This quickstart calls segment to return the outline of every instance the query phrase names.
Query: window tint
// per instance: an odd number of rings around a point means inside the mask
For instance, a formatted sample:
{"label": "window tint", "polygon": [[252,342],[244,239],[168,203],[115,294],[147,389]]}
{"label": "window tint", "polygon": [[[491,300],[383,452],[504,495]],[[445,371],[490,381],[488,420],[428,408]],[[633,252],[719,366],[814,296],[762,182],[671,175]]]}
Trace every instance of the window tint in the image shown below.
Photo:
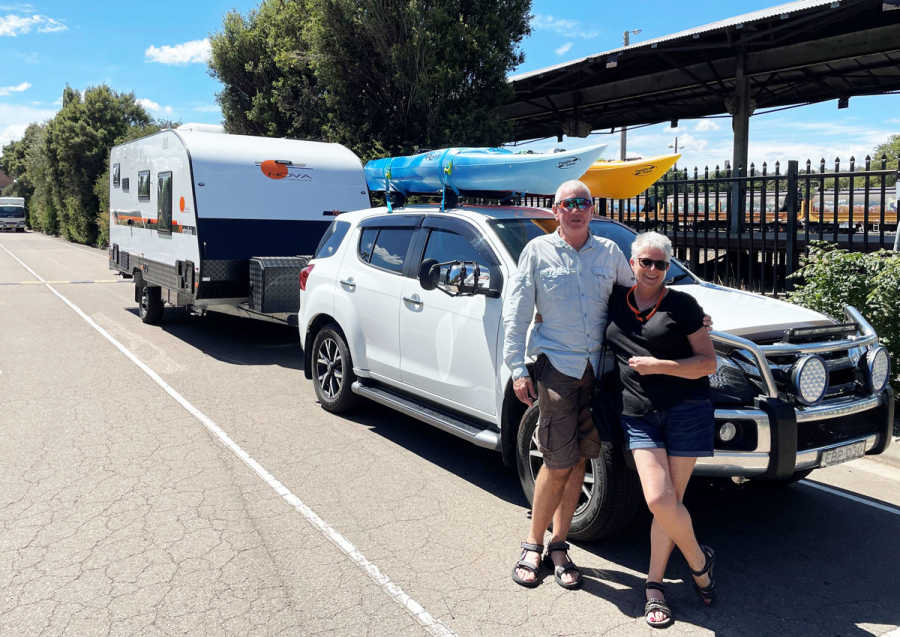
{"label": "window tint", "polygon": [[347,222],[334,220],[330,225],[322,237],[314,254],[314,258],[320,259],[330,257],[336,252],[351,225]]}
{"label": "window tint", "polygon": [[365,262],[369,262],[371,258],[375,240],[378,233],[378,228],[367,228],[362,231],[358,250],[359,250],[359,258]]}
{"label": "window tint", "polygon": [[172,171],[158,173],[157,210],[157,230],[161,233],[171,233],[172,221],[173,198],[172,181]]}
{"label": "window tint", "polygon": [[385,228],[380,230],[374,245],[370,263],[374,266],[397,272],[402,271],[405,257],[413,234],[414,228]]}
{"label": "window tint", "polygon": [[483,253],[477,250],[469,240],[458,234],[442,230],[432,230],[428,239],[423,259],[434,259],[439,262],[458,261],[474,261],[484,265],[488,265]]}
{"label": "window tint", "polygon": [[114,163],[112,169],[112,178],[114,187],[119,187],[120,183],[120,163]]}
{"label": "window tint", "polygon": [[138,200],[150,200],[150,171],[148,170],[138,172]]}

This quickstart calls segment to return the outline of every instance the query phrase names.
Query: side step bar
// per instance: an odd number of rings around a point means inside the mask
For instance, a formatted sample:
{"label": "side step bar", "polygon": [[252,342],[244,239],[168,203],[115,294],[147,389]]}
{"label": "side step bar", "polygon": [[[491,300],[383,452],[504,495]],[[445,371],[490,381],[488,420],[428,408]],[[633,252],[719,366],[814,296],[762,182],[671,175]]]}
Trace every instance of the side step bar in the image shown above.
{"label": "side step bar", "polygon": [[354,393],[369,399],[412,417],[458,437],[462,438],[480,447],[495,450],[500,450],[500,441],[498,432],[487,429],[481,429],[441,412],[421,405],[377,387],[368,386],[356,381],[350,386]]}

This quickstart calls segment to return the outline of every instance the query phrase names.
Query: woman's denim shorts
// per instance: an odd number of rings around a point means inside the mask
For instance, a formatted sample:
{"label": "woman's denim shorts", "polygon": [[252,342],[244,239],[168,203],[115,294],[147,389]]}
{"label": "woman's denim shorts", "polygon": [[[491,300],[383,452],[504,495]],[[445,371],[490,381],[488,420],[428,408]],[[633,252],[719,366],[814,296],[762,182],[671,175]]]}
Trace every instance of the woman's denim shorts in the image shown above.
{"label": "woman's denim shorts", "polygon": [[668,409],[651,411],[641,416],[622,415],[621,422],[625,431],[629,450],[658,448],[665,449],[670,456],[685,457],[708,457],[713,455],[714,441],[714,412],[710,399],[687,399]]}

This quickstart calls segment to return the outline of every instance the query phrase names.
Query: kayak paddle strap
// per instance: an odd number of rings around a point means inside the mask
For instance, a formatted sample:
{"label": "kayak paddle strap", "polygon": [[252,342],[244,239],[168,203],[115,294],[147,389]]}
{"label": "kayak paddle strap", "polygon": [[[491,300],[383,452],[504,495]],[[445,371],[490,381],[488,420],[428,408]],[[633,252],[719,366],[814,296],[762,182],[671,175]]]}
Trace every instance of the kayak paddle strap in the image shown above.
{"label": "kayak paddle strap", "polygon": [[392,207],[390,193],[391,165],[394,158],[390,158],[384,174],[385,180],[385,193],[386,205],[389,213],[393,213]]}

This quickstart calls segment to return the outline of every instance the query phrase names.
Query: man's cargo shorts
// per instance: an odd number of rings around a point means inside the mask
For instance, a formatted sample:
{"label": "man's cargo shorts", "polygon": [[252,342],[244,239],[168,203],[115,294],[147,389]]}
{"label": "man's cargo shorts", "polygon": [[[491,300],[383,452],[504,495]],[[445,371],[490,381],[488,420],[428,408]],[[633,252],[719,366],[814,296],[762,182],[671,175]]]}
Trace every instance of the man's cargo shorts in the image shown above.
{"label": "man's cargo shorts", "polygon": [[[590,409],[595,377],[591,364],[587,364],[581,380],[561,373],[553,367],[546,355],[541,354],[535,362],[534,373],[540,408],[538,431],[538,447],[543,455],[543,463],[550,469],[566,469],[574,466],[585,457],[585,452],[592,457],[599,455],[599,442]],[[592,446],[597,446],[595,454]]]}

